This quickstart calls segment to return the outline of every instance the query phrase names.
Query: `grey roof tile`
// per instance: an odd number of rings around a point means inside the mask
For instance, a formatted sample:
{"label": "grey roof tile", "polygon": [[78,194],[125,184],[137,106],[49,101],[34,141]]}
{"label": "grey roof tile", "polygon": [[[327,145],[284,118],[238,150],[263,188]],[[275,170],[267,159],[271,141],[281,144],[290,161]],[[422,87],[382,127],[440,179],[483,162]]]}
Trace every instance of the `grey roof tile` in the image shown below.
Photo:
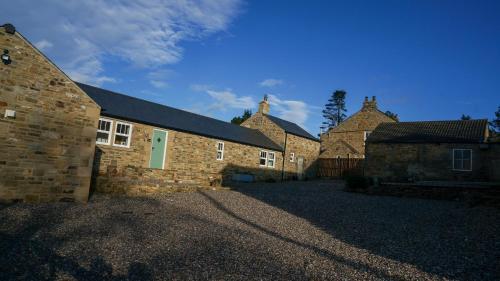
{"label": "grey roof tile", "polygon": [[174,130],[191,133],[203,136],[245,144],[278,151],[282,151],[281,147],[268,138],[258,130],[251,129],[197,114],[167,106],[125,95],[88,85],[76,82],[76,84],[94,100],[102,109],[101,114],[107,116]]}
{"label": "grey roof tile", "polygon": [[374,143],[378,142],[399,143],[479,143],[485,141],[485,132],[488,122],[485,118],[478,120],[463,120],[441,121],[400,122],[394,123],[381,123],[368,137],[367,142]]}
{"label": "grey roof tile", "polygon": [[302,128],[296,124],[292,122],[270,115],[266,115],[269,119],[285,131],[285,132],[312,140],[319,142],[319,140],[310,134]]}

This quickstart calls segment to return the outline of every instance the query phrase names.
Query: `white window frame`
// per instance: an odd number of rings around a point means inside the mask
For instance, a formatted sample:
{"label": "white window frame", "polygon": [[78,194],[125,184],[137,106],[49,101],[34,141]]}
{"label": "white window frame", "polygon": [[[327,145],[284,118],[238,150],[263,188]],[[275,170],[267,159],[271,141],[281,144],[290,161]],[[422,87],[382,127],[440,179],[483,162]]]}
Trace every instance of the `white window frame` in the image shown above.
{"label": "white window frame", "polygon": [[98,141],[97,142],[97,137],[96,140],[96,144],[109,145],[111,145],[111,139],[113,132],[113,120],[105,118],[99,118],[99,122],[102,121],[106,122],[110,122],[110,129],[109,131],[101,130],[99,128],[99,124],[98,122],[98,127],[97,132],[103,133],[107,133],[108,135],[108,139],[107,143],[102,142]]}
{"label": "white window frame", "polygon": [[291,162],[295,162],[295,154],[296,153],[292,152],[291,151],[289,161]]}
{"label": "white window frame", "polygon": [[[129,148],[130,146],[132,136],[133,124],[125,122],[117,121],[116,122],[116,123],[113,141],[113,146],[120,147]],[[129,126],[129,135],[116,132],[117,129],[119,124]],[[127,140],[128,140],[126,145],[116,144],[116,138],[117,134],[119,136],[124,136],[128,137]]]}
{"label": "white window frame", "polygon": [[[271,151],[270,150],[267,154],[267,167],[271,168],[275,168],[276,160],[276,153]],[[272,161],[272,167],[269,163],[271,159]],[[272,155],[273,157],[271,158],[270,156]]]}
{"label": "white window frame", "polygon": [[[472,171],[472,159],[473,155],[472,153],[472,149],[468,149],[458,148],[452,150],[452,170],[457,171]],[[470,151],[470,160],[469,158],[470,164],[470,169],[456,169],[455,166],[455,151],[458,151],[456,150],[465,151]],[[464,161],[463,154],[462,152],[462,159],[461,157],[462,164],[462,168],[464,165],[463,166]]]}
{"label": "white window frame", "polygon": [[364,131],[364,141],[365,143],[368,137],[371,133],[373,131]]}
{"label": "white window frame", "polygon": [[[267,158],[268,152],[264,150],[260,150],[259,154],[259,165],[262,167],[267,167]],[[261,159],[265,159],[264,165],[263,163],[262,165],[260,160],[263,160]],[[264,152],[265,156],[262,156]]]}
{"label": "white window frame", "polygon": [[[216,143],[217,154],[216,155],[216,160],[221,161],[224,159],[224,142],[220,141]],[[219,148],[220,144],[222,148],[221,149]],[[221,155],[219,159],[219,153],[220,151],[220,155]]]}
{"label": "white window frame", "polygon": [[[259,165],[262,167],[275,168],[276,160],[276,152],[272,151],[260,150],[259,155]],[[263,159],[265,160],[264,164],[261,164],[261,160]],[[270,164],[270,159],[272,163],[272,165],[270,165]],[[270,157],[272,154],[272,158]],[[263,155],[264,153],[264,157]]]}

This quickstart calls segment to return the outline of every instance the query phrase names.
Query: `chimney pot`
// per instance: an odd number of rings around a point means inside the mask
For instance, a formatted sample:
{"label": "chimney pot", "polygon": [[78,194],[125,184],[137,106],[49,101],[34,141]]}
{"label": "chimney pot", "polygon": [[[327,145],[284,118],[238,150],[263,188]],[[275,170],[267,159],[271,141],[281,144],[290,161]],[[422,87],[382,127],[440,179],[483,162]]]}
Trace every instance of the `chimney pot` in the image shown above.
{"label": "chimney pot", "polygon": [[368,102],[368,96],[365,96],[365,102]]}
{"label": "chimney pot", "polygon": [[270,106],[268,100],[268,95],[266,94],[263,99],[259,104],[258,112],[264,114],[268,114],[270,110]]}
{"label": "chimney pot", "polygon": [[372,96],[372,101],[376,101],[376,96]]}

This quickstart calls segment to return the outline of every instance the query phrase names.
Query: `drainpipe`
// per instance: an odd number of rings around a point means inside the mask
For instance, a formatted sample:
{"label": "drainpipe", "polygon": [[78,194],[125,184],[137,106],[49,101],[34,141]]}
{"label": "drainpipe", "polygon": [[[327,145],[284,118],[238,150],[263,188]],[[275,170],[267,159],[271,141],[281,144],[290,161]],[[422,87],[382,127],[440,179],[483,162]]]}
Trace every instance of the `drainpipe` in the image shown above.
{"label": "drainpipe", "polygon": [[282,154],[282,164],[281,179],[282,183],[284,180],[284,173],[285,159],[286,155],[287,139],[287,132],[285,132],[285,139],[284,146],[284,150]]}

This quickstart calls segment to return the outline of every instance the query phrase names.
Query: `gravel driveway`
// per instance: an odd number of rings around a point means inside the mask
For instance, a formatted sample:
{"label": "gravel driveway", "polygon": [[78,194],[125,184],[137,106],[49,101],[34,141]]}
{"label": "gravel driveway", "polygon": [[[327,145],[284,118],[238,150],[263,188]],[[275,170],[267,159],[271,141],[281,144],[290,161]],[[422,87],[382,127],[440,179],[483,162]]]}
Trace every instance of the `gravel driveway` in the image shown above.
{"label": "gravel driveway", "polygon": [[364,195],[344,192],[333,182],[314,181],[279,184],[256,184],[229,191],[208,191],[135,198],[99,195],[94,195],[88,204],[60,203],[33,205],[24,204],[0,205],[0,280],[203,280],[394,280],[500,280],[500,213],[498,209],[483,207],[469,208],[454,202]]}

